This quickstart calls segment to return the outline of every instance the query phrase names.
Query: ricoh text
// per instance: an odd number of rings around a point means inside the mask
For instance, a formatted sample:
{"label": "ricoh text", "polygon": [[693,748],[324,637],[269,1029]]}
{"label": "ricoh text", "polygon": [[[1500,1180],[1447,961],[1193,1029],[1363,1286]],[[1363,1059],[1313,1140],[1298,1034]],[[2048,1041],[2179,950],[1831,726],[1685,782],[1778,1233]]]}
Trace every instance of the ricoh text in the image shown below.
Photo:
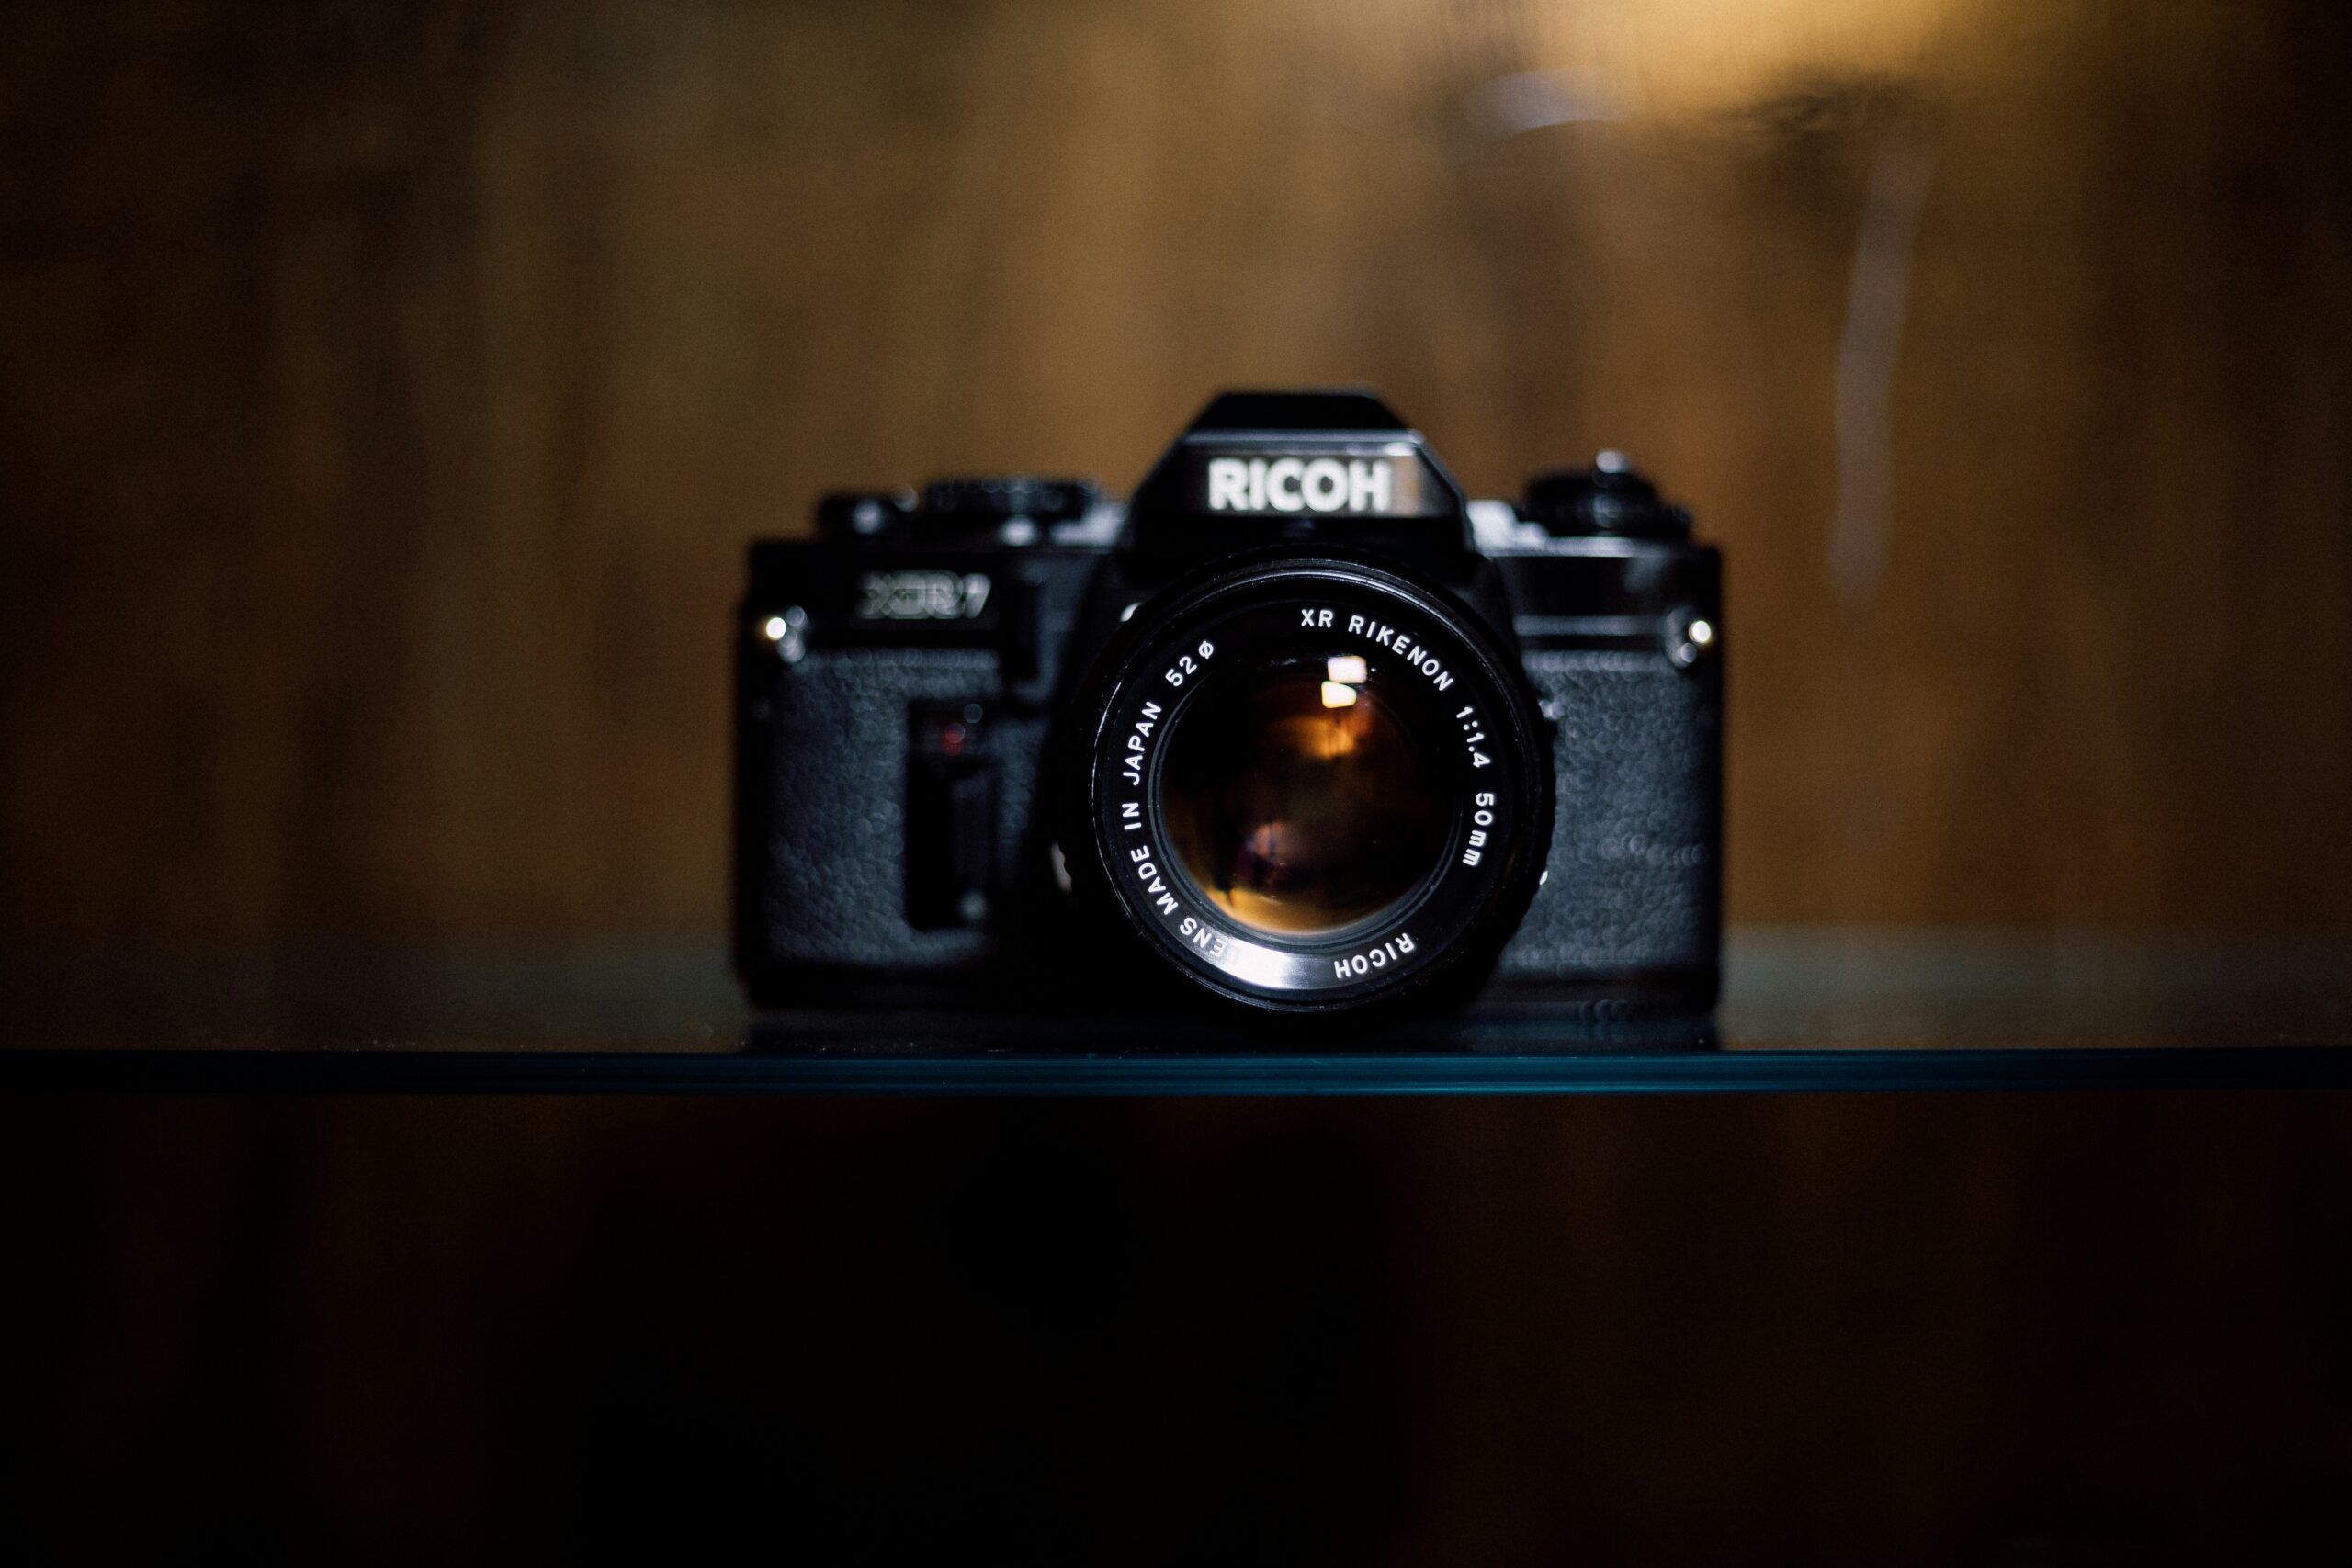
{"label": "ricoh text", "polygon": [[1207,510],[1238,512],[1386,513],[1393,509],[1396,491],[1395,464],[1388,459],[1261,458],[1212,458],[1207,464]]}

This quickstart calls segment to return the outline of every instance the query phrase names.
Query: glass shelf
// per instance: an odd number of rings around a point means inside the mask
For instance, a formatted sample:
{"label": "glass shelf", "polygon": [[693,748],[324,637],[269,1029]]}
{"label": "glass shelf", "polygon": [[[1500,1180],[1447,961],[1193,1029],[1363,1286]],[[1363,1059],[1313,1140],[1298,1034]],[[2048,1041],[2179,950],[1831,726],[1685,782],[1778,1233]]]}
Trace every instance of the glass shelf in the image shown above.
{"label": "glass shelf", "polygon": [[1490,1094],[2352,1087],[2352,940],[2156,939],[2041,932],[1918,932],[1836,929],[1742,931],[1730,942],[1725,1002],[1714,1020],[1597,1023],[1528,1000],[1491,996],[1464,1015],[1397,1028],[1343,1048],[1285,1049],[1170,1019],[931,1012],[750,1014],[712,942],[608,942],[554,948],[292,947],[269,950],[17,953],[0,972],[0,1089],[20,1091],[403,1093]]}

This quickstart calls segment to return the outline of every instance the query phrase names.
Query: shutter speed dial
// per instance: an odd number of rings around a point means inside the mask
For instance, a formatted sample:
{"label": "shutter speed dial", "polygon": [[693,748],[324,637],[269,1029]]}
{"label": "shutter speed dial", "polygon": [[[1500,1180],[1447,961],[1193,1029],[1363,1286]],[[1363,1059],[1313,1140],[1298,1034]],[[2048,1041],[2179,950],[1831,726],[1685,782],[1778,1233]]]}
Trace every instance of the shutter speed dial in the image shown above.
{"label": "shutter speed dial", "polygon": [[1550,470],[1529,479],[1521,507],[1522,514],[1556,536],[1599,536],[1668,540],[1687,539],[1692,525],[1688,511],[1662,500],[1656,489],[1620,451],[1603,451],[1589,467]]}

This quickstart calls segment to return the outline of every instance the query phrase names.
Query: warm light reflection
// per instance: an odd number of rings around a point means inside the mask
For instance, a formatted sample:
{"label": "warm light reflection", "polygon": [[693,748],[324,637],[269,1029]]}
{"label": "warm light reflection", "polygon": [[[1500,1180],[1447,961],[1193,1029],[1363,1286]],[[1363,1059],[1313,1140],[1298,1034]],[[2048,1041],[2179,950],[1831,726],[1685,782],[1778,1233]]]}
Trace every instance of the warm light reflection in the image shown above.
{"label": "warm light reflection", "polygon": [[[1368,664],[1362,656],[1345,655],[1330,657],[1327,662],[1327,681],[1351,685],[1361,685],[1368,682]],[[1345,705],[1335,704],[1329,705]]]}
{"label": "warm light reflection", "polygon": [[1325,707],[1332,709],[1351,707],[1357,700],[1357,692],[1353,686],[1336,681],[1326,681],[1321,686],[1321,699]]}
{"label": "warm light reflection", "polygon": [[[1712,116],[1782,97],[1813,83],[1842,80],[1897,83],[1914,77],[1974,20],[1960,0],[1541,0],[1510,9],[1508,64],[1463,85],[1457,109],[1473,131],[1496,140],[1547,127]],[[1345,25],[1327,27],[1318,55],[1327,70],[1399,98],[1426,88],[1433,73],[1431,39],[1455,38],[1482,25],[1453,0],[1388,0],[1344,7]],[[1280,10],[1320,12],[1326,0],[1312,8],[1294,4]]]}
{"label": "warm light reflection", "polygon": [[1533,47],[1525,64],[1559,71],[1587,96],[1613,101],[1636,115],[1707,113],[1786,90],[1786,84],[1823,75],[1907,74],[1947,33],[1958,7],[1953,0],[1640,0],[1611,4],[1543,6],[1532,13]]}

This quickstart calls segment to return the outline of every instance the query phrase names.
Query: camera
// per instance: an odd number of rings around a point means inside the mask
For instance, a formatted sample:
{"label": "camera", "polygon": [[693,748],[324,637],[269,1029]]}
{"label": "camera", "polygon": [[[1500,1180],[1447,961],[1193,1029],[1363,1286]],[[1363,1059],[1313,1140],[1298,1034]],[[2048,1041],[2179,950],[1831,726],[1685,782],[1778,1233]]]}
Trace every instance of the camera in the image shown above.
{"label": "camera", "polygon": [[1083,480],[1028,477],[947,478],[915,492],[830,494],[818,506],[814,536],[755,541],[737,639],[734,963],[756,1005],[994,997],[1152,1005],[1188,996],[1231,1016],[1351,1018],[1463,1000],[1489,983],[1608,1010],[1704,1010],[1718,991],[1724,637],[1718,552],[1619,455],[1535,477],[1517,502],[1468,500],[1426,441],[1368,391],[1226,392],[1185,428],[1123,505]]}

